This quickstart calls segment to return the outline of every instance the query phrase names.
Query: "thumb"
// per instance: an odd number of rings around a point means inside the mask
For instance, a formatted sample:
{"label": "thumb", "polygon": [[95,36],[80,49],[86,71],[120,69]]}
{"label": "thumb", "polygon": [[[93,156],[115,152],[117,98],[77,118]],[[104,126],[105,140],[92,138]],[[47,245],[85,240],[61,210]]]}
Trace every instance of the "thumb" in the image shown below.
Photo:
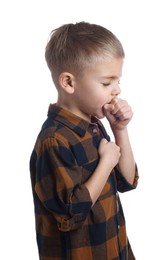
{"label": "thumb", "polygon": [[98,149],[99,155],[102,155],[104,150],[104,148],[107,144],[108,142],[104,137],[102,140],[101,138]]}
{"label": "thumb", "polygon": [[116,121],[116,119],[114,115],[112,114],[113,108],[114,110],[114,105],[110,104],[106,104],[103,109],[104,110],[104,114],[109,122],[112,123]]}
{"label": "thumb", "polygon": [[104,107],[104,112],[107,114],[111,112],[112,112],[113,108],[114,110],[114,105],[110,104],[105,104]]}
{"label": "thumb", "polygon": [[102,138],[100,142],[106,144],[108,143],[108,140],[104,138]]}

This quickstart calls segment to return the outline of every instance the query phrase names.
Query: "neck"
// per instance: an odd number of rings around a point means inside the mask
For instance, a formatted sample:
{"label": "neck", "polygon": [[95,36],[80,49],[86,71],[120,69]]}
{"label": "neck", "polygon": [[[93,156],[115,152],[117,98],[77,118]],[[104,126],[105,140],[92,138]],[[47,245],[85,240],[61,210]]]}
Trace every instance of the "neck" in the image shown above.
{"label": "neck", "polygon": [[72,102],[63,102],[63,100],[59,98],[58,97],[57,105],[62,108],[69,111],[79,117],[90,123],[91,121],[91,116],[88,116],[90,115],[84,113],[73,104],[73,100]]}

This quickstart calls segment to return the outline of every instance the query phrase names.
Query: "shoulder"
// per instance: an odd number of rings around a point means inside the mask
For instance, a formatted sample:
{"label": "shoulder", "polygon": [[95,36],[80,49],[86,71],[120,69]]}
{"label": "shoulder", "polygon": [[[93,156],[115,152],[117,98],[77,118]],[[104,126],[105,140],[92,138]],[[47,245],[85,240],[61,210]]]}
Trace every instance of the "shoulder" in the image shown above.
{"label": "shoulder", "polygon": [[72,146],[72,145],[80,142],[79,137],[74,130],[63,124],[58,121],[50,122],[48,121],[50,120],[46,120],[46,121],[43,125],[41,130],[37,138],[37,143],[39,143],[41,147],[42,146],[64,146],[68,148]]}

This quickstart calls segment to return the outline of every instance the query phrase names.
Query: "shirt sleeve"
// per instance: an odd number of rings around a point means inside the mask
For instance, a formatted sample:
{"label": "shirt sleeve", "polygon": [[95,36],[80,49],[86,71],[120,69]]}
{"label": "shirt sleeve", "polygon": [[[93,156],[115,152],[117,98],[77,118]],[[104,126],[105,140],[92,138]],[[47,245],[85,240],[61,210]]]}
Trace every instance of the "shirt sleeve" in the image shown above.
{"label": "shirt sleeve", "polygon": [[89,192],[83,183],[81,182],[82,178],[82,170],[77,164],[72,152],[69,147],[57,140],[53,137],[48,137],[43,143],[39,142],[36,146],[34,153],[34,158],[36,181],[35,180],[34,190],[37,196],[47,210],[51,212],[54,216],[57,221],[58,229],[64,232],[77,229],[81,227],[87,216],[92,206],[92,203]]}
{"label": "shirt sleeve", "polygon": [[136,164],[135,172],[135,176],[134,181],[132,185],[128,182],[119,170],[117,166],[115,168],[115,172],[117,183],[117,189],[118,191],[124,193],[122,192],[126,192],[134,189],[137,187],[139,177],[138,172],[137,166]]}

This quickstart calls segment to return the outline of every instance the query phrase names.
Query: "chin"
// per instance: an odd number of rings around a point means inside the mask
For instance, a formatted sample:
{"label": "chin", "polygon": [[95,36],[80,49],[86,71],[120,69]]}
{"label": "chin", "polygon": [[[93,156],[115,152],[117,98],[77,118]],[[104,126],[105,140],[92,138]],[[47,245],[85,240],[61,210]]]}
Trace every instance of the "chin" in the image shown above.
{"label": "chin", "polygon": [[92,116],[93,116],[99,119],[103,119],[105,116],[103,112],[103,109],[96,109],[98,110],[93,113],[92,112]]}
{"label": "chin", "polygon": [[96,115],[95,115],[98,119],[102,119],[106,116],[102,113],[104,112],[102,112]]}

